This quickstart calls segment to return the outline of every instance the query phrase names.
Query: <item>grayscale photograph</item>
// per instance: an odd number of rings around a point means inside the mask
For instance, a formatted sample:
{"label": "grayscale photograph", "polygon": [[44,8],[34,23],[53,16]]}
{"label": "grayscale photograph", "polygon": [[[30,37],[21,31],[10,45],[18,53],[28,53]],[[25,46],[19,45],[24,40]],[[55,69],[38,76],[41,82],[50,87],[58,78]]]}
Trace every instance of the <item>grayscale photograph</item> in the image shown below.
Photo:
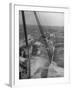
{"label": "grayscale photograph", "polygon": [[62,12],[39,11],[20,10],[19,13],[19,79],[28,79],[45,78],[59,78],[64,77],[64,13]]}

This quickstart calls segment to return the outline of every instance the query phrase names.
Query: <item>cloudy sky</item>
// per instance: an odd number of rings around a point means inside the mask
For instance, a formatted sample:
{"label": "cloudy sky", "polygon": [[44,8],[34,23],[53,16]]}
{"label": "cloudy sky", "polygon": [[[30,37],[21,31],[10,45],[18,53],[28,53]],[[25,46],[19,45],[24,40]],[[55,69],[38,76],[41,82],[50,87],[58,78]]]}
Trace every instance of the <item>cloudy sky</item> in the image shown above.
{"label": "cloudy sky", "polygon": [[[41,25],[54,26],[64,26],[64,14],[63,13],[49,12],[37,12],[37,15],[41,24]],[[27,26],[28,25],[37,25],[37,23],[33,12],[29,11],[25,11],[25,17]],[[21,11],[19,14],[19,23],[22,24],[22,22]]]}

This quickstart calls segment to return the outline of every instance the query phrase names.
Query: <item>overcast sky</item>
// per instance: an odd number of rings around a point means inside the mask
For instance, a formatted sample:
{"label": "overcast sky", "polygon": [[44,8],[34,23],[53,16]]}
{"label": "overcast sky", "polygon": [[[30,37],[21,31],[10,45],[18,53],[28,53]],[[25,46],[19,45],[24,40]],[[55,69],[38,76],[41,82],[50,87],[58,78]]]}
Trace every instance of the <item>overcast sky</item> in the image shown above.
{"label": "overcast sky", "polygon": [[[58,13],[52,12],[54,13],[46,12],[37,12],[37,15],[41,24],[42,25],[55,26],[64,26],[64,14],[62,13]],[[28,25],[37,25],[37,23],[33,12],[29,11],[25,11],[25,17],[27,26]],[[19,23],[22,24],[22,20],[21,13],[19,13]]]}

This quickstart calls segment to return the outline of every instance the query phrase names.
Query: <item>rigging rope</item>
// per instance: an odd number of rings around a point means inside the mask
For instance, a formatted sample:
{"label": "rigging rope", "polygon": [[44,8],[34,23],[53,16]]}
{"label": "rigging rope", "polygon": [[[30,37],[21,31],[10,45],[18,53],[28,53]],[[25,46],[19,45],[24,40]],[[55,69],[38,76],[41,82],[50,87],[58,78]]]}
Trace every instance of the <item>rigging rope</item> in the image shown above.
{"label": "rigging rope", "polygon": [[24,11],[20,11],[22,12],[22,14],[23,26],[25,39],[27,52],[27,60],[28,58],[27,63],[27,73],[29,79],[30,77],[30,65],[29,52],[29,48],[27,35],[26,24],[25,20],[25,16]]}

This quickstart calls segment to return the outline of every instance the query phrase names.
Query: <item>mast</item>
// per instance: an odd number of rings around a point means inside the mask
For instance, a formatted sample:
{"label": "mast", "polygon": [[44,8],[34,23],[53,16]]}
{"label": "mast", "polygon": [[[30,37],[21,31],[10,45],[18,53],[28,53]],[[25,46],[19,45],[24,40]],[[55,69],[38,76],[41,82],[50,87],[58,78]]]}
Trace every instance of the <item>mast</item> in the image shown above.
{"label": "mast", "polygon": [[29,52],[29,48],[27,35],[27,30],[26,26],[25,17],[24,11],[21,11],[22,14],[23,26],[24,33],[26,46],[27,52],[27,75],[28,77],[26,78],[30,78],[30,65]]}
{"label": "mast", "polygon": [[[41,35],[42,38],[44,42],[44,44],[48,54],[49,54],[49,51],[47,50],[48,46],[48,44],[46,40],[46,36],[44,34],[42,26],[40,24],[39,20],[35,11],[34,10],[34,14],[39,28]],[[49,57],[49,56],[48,55],[48,57]]]}

